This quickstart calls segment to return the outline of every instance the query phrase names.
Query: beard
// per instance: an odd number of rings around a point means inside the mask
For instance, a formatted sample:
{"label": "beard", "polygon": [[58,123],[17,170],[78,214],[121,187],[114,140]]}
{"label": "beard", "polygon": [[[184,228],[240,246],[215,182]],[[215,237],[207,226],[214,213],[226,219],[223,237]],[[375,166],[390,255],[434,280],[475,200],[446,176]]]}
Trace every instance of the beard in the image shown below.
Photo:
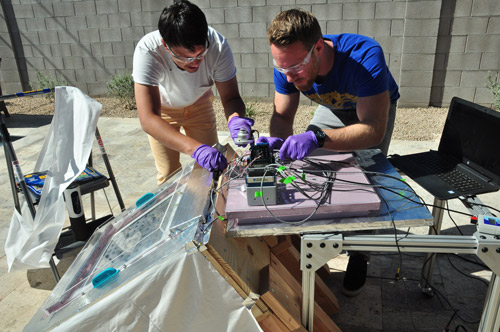
{"label": "beard", "polygon": [[296,89],[303,92],[307,91],[311,89],[315,80],[316,79],[307,79],[305,78],[298,81],[299,82],[294,82],[294,85]]}
{"label": "beard", "polygon": [[309,65],[309,69],[305,72],[303,76],[293,82],[293,83],[297,90],[302,91],[307,91],[311,89],[317,78],[319,71],[319,63],[317,57],[313,55],[311,59],[311,61]]}

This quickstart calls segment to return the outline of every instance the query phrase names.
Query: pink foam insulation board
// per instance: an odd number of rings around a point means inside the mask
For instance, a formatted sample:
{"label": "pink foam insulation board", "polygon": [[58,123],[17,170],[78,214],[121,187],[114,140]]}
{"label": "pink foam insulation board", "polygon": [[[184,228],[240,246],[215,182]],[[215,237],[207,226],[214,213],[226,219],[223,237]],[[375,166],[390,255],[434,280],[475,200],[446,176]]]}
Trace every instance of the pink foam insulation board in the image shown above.
{"label": "pink foam insulation board", "polygon": [[[299,221],[307,217],[317,208],[310,220],[321,220],[342,217],[365,216],[380,209],[381,200],[375,190],[371,187],[368,179],[358,165],[353,155],[344,153],[315,156],[310,158],[317,164],[313,166],[301,161],[295,161],[288,167],[306,170],[332,170],[334,179],[329,189],[326,201],[318,207],[319,192],[302,183],[299,179],[292,181],[315,200],[306,197],[290,184],[284,184],[277,181],[278,193],[278,204],[263,206],[248,206],[244,179],[237,179],[230,182],[227,194],[226,209],[226,216],[233,225],[242,224],[277,223],[276,217],[288,221]],[[305,180],[318,184],[324,184],[326,178],[305,172]]]}

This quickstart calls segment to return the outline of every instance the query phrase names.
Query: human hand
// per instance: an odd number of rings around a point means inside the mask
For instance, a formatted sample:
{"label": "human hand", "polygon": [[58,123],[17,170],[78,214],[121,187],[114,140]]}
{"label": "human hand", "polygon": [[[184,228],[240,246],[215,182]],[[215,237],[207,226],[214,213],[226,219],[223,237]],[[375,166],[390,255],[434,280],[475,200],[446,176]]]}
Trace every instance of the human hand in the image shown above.
{"label": "human hand", "polygon": [[285,160],[289,159],[294,160],[301,160],[310,154],[311,152],[319,147],[317,139],[315,134],[311,130],[301,134],[290,136],[286,139],[282,146],[280,150],[279,156],[281,160]]}
{"label": "human hand", "polygon": [[269,145],[270,150],[279,149],[283,144],[283,139],[276,137],[268,137],[262,136],[258,138],[256,142],[257,144],[262,143],[268,143]]}
{"label": "human hand", "polygon": [[[253,137],[251,133],[252,129],[251,127],[254,125],[254,120],[249,118],[244,117],[234,116],[229,120],[228,124],[228,128],[231,136],[233,140],[237,146],[245,146],[253,143]],[[242,143],[234,139],[238,138],[238,134],[242,128],[248,133],[248,141]]]}
{"label": "human hand", "polygon": [[227,160],[221,152],[214,148],[210,146],[203,144],[196,149],[191,156],[198,164],[206,169],[211,172],[218,170],[224,170],[227,166]]}

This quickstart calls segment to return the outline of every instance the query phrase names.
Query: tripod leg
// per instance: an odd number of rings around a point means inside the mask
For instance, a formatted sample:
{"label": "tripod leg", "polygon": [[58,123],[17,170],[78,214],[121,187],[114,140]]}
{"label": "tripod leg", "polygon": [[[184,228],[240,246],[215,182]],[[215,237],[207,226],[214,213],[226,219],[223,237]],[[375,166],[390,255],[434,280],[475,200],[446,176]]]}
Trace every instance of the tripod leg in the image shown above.
{"label": "tripod leg", "polygon": [[109,177],[111,181],[119,204],[122,211],[126,210],[125,209],[125,206],[115,178],[103,143],[98,128],[96,127],[95,135],[99,145],[101,154],[105,164]]}
{"label": "tripod leg", "polygon": [[3,144],[4,148],[4,152],[6,160],[8,172],[9,174],[9,179],[11,187],[14,203],[15,208],[19,213],[20,211],[20,204],[19,200],[17,187],[16,185],[14,172],[12,166],[12,162],[10,158],[10,154],[7,150],[8,148],[6,144]]}

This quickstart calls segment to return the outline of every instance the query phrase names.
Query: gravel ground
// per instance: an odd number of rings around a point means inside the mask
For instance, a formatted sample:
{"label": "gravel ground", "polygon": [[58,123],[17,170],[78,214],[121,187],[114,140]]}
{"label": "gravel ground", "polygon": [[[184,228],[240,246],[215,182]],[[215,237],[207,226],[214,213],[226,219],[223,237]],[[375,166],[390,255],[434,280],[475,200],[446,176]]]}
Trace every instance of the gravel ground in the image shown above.
{"label": "gravel ground", "polygon": [[[440,108],[431,107],[427,108],[400,108],[397,110],[396,123],[392,139],[416,141],[423,141],[439,139],[443,127],[447,112],[447,108]],[[38,96],[7,100],[6,105],[10,114],[40,115],[52,115],[54,111],[54,102],[46,98]],[[269,121],[273,108],[271,102],[255,101],[246,101],[246,105],[252,116],[255,120],[255,129],[262,133],[269,133]],[[136,110],[130,110],[123,106],[117,98],[101,97],[94,98],[103,105],[101,116],[106,117],[111,117],[132,118],[137,116]],[[313,115],[316,106],[301,105],[296,116],[294,126],[294,132],[299,133],[304,131]],[[214,105],[217,116],[217,125],[219,131],[227,131],[227,125],[221,105],[220,101],[216,99]]]}

